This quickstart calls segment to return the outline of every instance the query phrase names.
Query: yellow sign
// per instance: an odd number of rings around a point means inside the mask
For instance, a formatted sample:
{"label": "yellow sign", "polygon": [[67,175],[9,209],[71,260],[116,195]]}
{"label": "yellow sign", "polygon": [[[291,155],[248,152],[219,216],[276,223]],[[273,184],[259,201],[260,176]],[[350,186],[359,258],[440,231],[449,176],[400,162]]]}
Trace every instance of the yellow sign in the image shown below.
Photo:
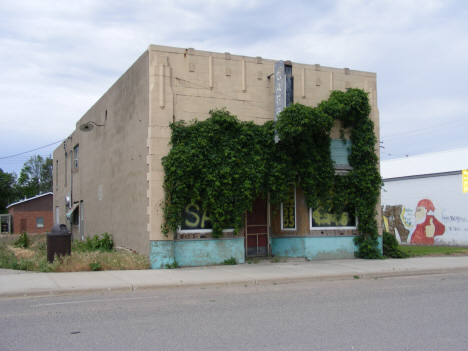
{"label": "yellow sign", "polygon": [[462,173],[463,190],[464,193],[467,193],[468,191],[468,170],[463,170]]}
{"label": "yellow sign", "polygon": [[296,225],[295,224],[295,188],[294,184],[290,184],[289,186],[289,190],[287,199],[283,204],[283,228],[286,229],[295,229]]}

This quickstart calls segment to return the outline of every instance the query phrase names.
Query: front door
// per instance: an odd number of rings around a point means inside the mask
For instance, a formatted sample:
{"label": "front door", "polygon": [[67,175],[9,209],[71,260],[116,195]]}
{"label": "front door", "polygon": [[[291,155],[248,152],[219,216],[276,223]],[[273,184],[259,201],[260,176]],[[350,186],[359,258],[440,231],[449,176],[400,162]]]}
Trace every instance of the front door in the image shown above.
{"label": "front door", "polygon": [[254,202],[252,206],[252,212],[246,212],[245,229],[245,247],[246,257],[263,256],[267,256],[269,252],[269,247],[268,243],[269,239],[268,224],[268,200],[259,197]]}

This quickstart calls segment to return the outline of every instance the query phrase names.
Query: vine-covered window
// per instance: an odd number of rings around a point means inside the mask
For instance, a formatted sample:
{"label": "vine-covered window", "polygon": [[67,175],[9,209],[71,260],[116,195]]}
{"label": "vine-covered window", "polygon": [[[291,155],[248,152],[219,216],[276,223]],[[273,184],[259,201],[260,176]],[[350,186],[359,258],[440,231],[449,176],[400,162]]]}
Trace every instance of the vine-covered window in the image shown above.
{"label": "vine-covered window", "polygon": [[296,188],[294,184],[290,184],[288,189],[287,200],[281,204],[281,230],[296,230]]}
{"label": "vine-covered window", "polygon": [[335,166],[349,166],[349,162],[348,158],[351,154],[351,150],[352,144],[351,140],[344,141],[340,139],[331,139],[331,157],[334,162]]}
{"label": "vine-covered window", "polygon": [[[182,233],[205,233],[212,232],[213,227],[211,217],[209,210],[203,209],[200,203],[186,203],[182,211],[182,220],[178,231]],[[233,231],[233,229],[226,229],[225,231]]]}

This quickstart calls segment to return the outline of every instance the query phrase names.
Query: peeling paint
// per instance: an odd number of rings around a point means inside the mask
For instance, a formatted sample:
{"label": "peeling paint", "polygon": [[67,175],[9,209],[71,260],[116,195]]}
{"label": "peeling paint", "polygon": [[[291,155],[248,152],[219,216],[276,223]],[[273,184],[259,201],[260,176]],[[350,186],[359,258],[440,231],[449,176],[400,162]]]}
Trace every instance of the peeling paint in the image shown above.
{"label": "peeling paint", "polygon": [[168,241],[150,241],[150,267],[153,269],[160,269],[165,268],[165,264],[172,264],[174,261],[174,241]]}
{"label": "peeling paint", "polygon": [[[293,237],[291,238],[272,238],[272,253],[277,256],[296,257],[304,257],[310,260],[345,259],[354,258],[354,252],[358,250],[353,241],[354,237]],[[382,238],[379,236],[379,247],[382,251]]]}

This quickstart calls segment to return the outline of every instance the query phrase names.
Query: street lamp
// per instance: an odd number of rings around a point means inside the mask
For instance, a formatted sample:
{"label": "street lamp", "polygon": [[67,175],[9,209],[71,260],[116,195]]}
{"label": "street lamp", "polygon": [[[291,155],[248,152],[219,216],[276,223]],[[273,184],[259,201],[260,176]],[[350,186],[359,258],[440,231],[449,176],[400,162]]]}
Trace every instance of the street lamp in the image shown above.
{"label": "street lamp", "polygon": [[106,125],[100,125],[92,121],[89,121],[85,123],[81,125],[80,125],[79,129],[84,132],[88,132],[94,129],[94,125],[95,126],[101,127]]}

